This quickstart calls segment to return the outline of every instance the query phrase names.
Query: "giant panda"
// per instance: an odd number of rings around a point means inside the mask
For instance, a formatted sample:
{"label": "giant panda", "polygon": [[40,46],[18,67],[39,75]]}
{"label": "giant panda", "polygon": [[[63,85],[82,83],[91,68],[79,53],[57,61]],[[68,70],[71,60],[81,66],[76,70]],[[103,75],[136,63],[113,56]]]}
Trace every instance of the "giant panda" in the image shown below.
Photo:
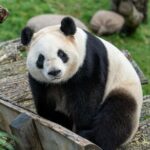
{"label": "giant panda", "polygon": [[139,121],[142,103],[142,91],[140,81],[134,69],[130,63],[118,49],[110,43],[93,35],[92,34],[77,27],[72,19],[68,17],[64,17],[60,25],[46,27],[35,33],[28,27],[25,27],[21,32],[21,43],[28,47],[27,66],[29,73],[29,81],[35,104],[37,112],[40,116],[55,122],[73,131],[79,135],[93,142],[98,145],[104,150],[114,150],[131,140],[137,130]]}

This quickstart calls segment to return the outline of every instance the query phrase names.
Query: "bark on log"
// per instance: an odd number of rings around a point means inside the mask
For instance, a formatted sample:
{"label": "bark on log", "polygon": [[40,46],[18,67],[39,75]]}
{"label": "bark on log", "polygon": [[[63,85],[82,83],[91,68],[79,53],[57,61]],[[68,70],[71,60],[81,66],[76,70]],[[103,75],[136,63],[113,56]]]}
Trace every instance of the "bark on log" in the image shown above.
{"label": "bark on log", "polygon": [[26,65],[25,64],[25,60],[24,59],[22,60],[16,61],[11,63],[3,64],[0,65],[0,79],[2,79],[6,77],[12,76],[20,74],[23,74],[27,72]]}
{"label": "bark on log", "polygon": [[29,108],[31,110],[35,111],[34,106],[32,99],[32,97],[28,83],[27,74],[19,74],[19,75],[7,77],[0,80],[0,86],[1,84],[0,93],[0,97],[4,97],[11,100],[14,103],[18,105],[22,105],[21,106]]}
{"label": "bark on log", "polygon": [[1,87],[0,89],[0,93],[6,97],[10,99],[12,99],[12,101],[18,101],[22,99],[30,99],[32,98],[28,83],[27,76],[27,74],[19,74],[21,75],[12,76],[1,79],[0,82]]}
{"label": "bark on log", "polygon": [[0,65],[3,64],[11,63],[22,59],[21,54],[19,50],[20,48],[21,50],[22,46],[20,42],[20,39],[17,39],[8,41],[4,42],[1,42],[0,45]]}

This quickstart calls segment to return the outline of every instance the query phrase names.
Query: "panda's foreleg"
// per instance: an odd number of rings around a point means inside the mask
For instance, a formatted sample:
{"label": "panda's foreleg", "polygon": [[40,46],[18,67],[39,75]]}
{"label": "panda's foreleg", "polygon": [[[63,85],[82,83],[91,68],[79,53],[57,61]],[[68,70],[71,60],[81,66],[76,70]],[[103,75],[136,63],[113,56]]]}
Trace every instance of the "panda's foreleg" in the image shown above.
{"label": "panda's foreleg", "polygon": [[34,102],[37,113],[41,116],[47,119],[49,119],[49,112],[50,110],[46,102],[46,92],[47,90],[45,84],[43,83],[37,82],[30,74],[28,75],[29,79],[29,84],[31,89]]}
{"label": "panda's foreleg", "polygon": [[136,126],[137,126],[137,116],[136,118],[137,105],[134,99],[131,95],[126,94],[123,92],[118,92],[120,93],[114,91],[107,97],[104,103],[96,115],[93,122],[93,129],[89,130],[81,131],[79,134],[84,137],[90,140],[101,147],[104,150],[114,150],[128,140]]}
{"label": "panda's foreleg", "polygon": [[51,99],[47,99],[46,94],[47,96],[47,86],[46,84],[37,82],[35,79],[34,80],[30,74],[29,75],[29,81],[33,97],[36,109],[36,110],[38,114],[39,115],[44,118],[57,123],[69,129],[72,129],[72,120],[67,116],[60,112],[56,111],[55,110],[55,106],[56,108],[54,101]]}

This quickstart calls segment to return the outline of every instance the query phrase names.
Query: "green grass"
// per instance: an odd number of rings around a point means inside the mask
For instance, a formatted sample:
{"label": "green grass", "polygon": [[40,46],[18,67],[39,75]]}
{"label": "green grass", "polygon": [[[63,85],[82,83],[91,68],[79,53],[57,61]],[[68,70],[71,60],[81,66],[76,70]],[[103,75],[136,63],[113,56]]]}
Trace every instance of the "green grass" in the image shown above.
{"label": "green grass", "polygon": [[[110,1],[108,0],[62,0],[29,0],[25,1],[19,0],[0,0],[0,4],[9,9],[10,15],[6,21],[2,24],[0,24],[0,41],[11,39],[20,36],[20,32],[21,30],[25,25],[27,21],[30,17],[44,13],[50,13],[69,14],[74,16],[80,19],[88,26],[92,15],[98,10],[101,9],[109,9],[110,5]],[[130,37],[122,38],[118,35],[114,35],[105,37],[102,37],[110,41],[121,49],[126,49],[130,51],[133,57],[142,69],[149,80],[150,78],[150,26],[150,22],[146,24],[142,24],[135,34]],[[145,85],[144,87],[143,85],[144,93],[145,94],[150,94],[150,87],[149,85]],[[147,20],[150,20],[150,16],[149,14],[149,19]],[[150,4],[149,3],[149,7],[150,9]],[[149,11],[148,15],[149,13],[150,15],[150,10]]]}
{"label": "green grass", "polygon": [[0,131],[0,150],[15,150],[15,147],[14,149],[16,138],[15,137],[11,135],[4,132]]}

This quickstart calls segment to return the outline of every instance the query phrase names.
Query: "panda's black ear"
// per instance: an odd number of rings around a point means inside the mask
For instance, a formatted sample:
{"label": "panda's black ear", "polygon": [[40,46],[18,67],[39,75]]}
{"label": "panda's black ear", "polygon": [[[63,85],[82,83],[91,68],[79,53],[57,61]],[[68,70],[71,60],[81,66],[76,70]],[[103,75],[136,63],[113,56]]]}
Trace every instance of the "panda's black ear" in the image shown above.
{"label": "panda's black ear", "polygon": [[66,36],[73,35],[74,35],[76,31],[76,27],[75,23],[72,18],[68,17],[66,17],[64,18],[63,19],[61,22],[61,26],[60,29]]}
{"label": "panda's black ear", "polygon": [[32,38],[33,34],[34,33],[32,29],[28,27],[26,27],[22,30],[21,35],[21,42],[22,44],[27,46],[30,42]]}

